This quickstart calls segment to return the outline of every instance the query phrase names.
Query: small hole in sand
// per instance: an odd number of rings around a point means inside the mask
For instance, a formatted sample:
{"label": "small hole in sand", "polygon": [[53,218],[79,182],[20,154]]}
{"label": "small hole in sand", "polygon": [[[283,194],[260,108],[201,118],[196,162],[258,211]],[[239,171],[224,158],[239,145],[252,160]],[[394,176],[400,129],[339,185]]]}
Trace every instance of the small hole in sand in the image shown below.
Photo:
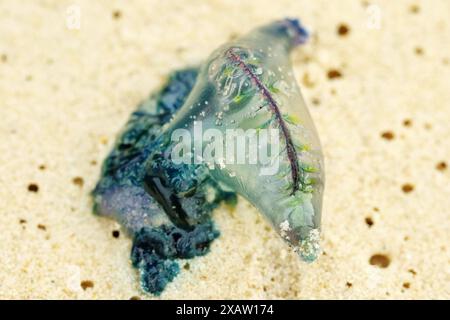
{"label": "small hole in sand", "polygon": [[19,219],[19,223],[21,224],[25,224],[27,221],[24,219]]}
{"label": "small hole in sand", "polygon": [[384,131],[386,132],[382,132],[381,135],[382,138],[388,140],[393,140],[394,138],[394,133],[391,131]]}
{"label": "small hole in sand", "polygon": [[316,98],[313,98],[312,100],[312,104],[316,105],[316,106],[320,105],[320,99]]}
{"label": "small hole in sand", "polygon": [[229,39],[228,37],[229,41],[237,40],[236,39],[240,36],[238,35],[240,34],[233,32],[229,35]]}
{"label": "small hole in sand", "polygon": [[365,219],[365,223],[370,227],[368,228],[372,227],[374,223],[372,218],[371,217],[366,217]]}
{"label": "small hole in sand", "polygon": [[8,56],[5,54],[2,54],[0,59],[2,59],[0,60],[4,63],[6,63],[8,59]]}
{"label": "small hole in sand", "polygon": [[112,236],[115,238],[119,238],[120,236],[120,231],[119,230],[116,230],[112,231]]}
{"label": "small hole in sand", "polygon": [[420,7],[417,5],[411,5],[409,9],[410,12],[414,14],[416,14],[420,12]]}
{"label": "small hole in sand", "polygon": [[113,19],[117,20],[121,18],[122,16],[122,12],[119,10],[114,10],[112,14]]}
{"label": "small hole in sand", "polygon": [[83,290],[86,290],[94,287],[94,285],[93,281],[89,280],[85,280],[80,283],[80,284]]}
{"label": "small hole in sand", "polygon": [[414,186],[411,184],[409,183],[407,183],[402,186],[402,191],[405,193],[409,193],[413,191],[414,190]]}
{"label": "small hole in sand", "polygon": [[38,166],[39,170],[44,171],[46,168],[47,167],[43,164],[39,166],[39,168]]}
{"label": "small hole in sand", "polygon": [[315,84],[314,83],[310,78],[309,74],[307,73],[306,72],[303,76],[302,81],[303,85],[308,88],[313,88]]}
{"label": "small hole in sand", "polygon": [[340,78],[342,77],[342,73],[339,70],[335,69],[330,69],[327,73],[327,77],[330,79],[335,79]]}
{"label": "small hole in sand", "polygon": [[96,166],[97,165],[97,161],[95,160],[93,160],[89,163],[93,166]]}
{"label": "small hole in sand", "polygon": [[82,187],[84,183],[84,182],[83,178],[79,177],[74,177],[76,178],[73,178],[72,182],[76,185],[80,187]]}
{"label": "small hole in sand", "polygon": [[346,282],[346,284],[347,288],[351,288],[353,284],[350,282]]}
{"label": "small hole in sand", "polygon": [[442,161],[438,163],[437,162],[436,168],[437,170],[442,171],[446,170],[447,168],[447,163],[443,161]]}
{"label": "small hole in sand", "polygon": [[410,288],[410,283],[409,282],[405,282],[404,284],[403,282],[403,288],[408,289]]}
{"label": "small hole in sand", "polygon": [[413,269],[409,269],[408,272],[415,276],[416,274],[417,276],[417,272]]}
{"label": "small hole in sand", "polygon": [[342,23],[338,25],[337,30],[337,34],[340,36],[345,36],[349,33],[350,29],[345,23]]}
{"label": "small hole in sand", "polygon": [[38,224],[37,227],[39,229],[45,231],[47,230],[46,226],[42,224]]}
{"label": "small hole in sand", "polygon": [[377,207],[373,207],[373,211],[378,212],[379,212],[379,208]]}
{"label": "small hole in sand", "polygon": [[387,255],[383,254],[375,254],[373,255],[372,255],[369,261],[370,264],[380,268],[386,268],[388,267],[390,263],[390,259]]}
{"label": "small hole in sand", "polygon": [[182,267],[186,270],[190,270],[190,265],[191,264],[187,263]]}
{"label": "small hole in sand", "polygon": [[100,143],[104,145],[107,145],[108,143],[108,139],[105,137],[101,137],[100,139]]}
{"label": "small hole in sand", "polygon": [[132,296],[132,298],[131,296],[129,300],[140,300],[142,299],[138,296]]}
{"label": "small hole in sand", "polygon": [[418,55],[423,55],[424,53],[424,52],[423,48],[419,47],[416,47],[414,50],[415,54]]}
{"label": "small hole in sand", "polygon": [[35,183],[30,183],[28,186],[28,191],[37,193],[39,190],[39,186]]}
{"label": "small hole in sand", "polygon": [[412,125],[412,120],[408,119],[406,119],[403,121],[403,125],[406,127],[411,127]]}
{"label": "small hole in sand", "polygon": [[186,48],[184,47],[177,47],[175,50],[175,51],[177,54],[181,54],[185,52],[186,50]]}

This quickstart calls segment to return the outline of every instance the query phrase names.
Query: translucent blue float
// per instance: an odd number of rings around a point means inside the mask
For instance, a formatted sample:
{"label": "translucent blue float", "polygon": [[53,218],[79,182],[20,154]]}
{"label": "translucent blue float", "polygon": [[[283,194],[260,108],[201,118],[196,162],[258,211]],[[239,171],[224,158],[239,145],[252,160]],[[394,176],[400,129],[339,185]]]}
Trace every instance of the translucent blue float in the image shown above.
{"label": "translucent blue float", "polygon": [[[93,192],[95,214],[115,218],[133,239],[131,257],[133,266],[139,269],[142,287],[146,291],[159,295],[179,271],[177,259],[187,259],[206,254],[212,241],[219,235],[211,219],[212,211],[223,201],[234,204],[238,194],[254,205],[267,219],[283,239],[307,262],[314,261],[320,252],[319,237],[324,176],[322,154],[317,134],[296,82],[289,59],[289,52],[296,46],[306,41],[307,33],[297,20],[285,19],[256,29],[243,37],[220,47],[198,68],[187,69],[174,72],[164,87],[139,106],[132,116],[103,165],[101,178]],[[228,134],[234,134],[233,145]]]}

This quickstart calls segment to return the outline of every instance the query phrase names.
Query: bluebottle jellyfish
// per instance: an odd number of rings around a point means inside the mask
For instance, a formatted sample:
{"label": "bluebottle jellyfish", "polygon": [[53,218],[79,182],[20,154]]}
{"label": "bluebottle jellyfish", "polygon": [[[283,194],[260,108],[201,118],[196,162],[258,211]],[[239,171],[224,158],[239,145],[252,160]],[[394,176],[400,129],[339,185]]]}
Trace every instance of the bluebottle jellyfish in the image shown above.
{"label": "bluebottle jellyfish", "polygon": [[[307,40],[308,35],[297,19],[285,19],[257,28],[246,35],[215,50],[202,65],[173,72],[164,86],[142,103],[132,115],[103,164],[100,180],[93,192],[95,214],[116,219],[132,239],[131,263],[139,270],[142,290],[159,295],[179,271],[179,259],[187,259],[206,254],[212,241],[220,235],[212,220],[212,211],[223,202],[235,203],[238,195],[253,204],[287,243],[305,261],[310,262],[316,259],[320,251],[319,236],[324,178],[323,160],[319,139],[295,79],[289,58],[290,50]],[[243,141],[248,143],[241,153],[241,161],[236,160],[239,152],[237,143],[231,147],[219,138],[225,136],[230,132],[244,133]],[[266,152],[265,161],[254,161],[263,144],[273,152]],[[207,148],[213,157],[204,159]],[[186,135],[193,141],[180,143]],[[210,145],[226,148],[222,152]],[[269,137],[268,131],[279,133]],[[206,132],[212,133],[205,139]]]}

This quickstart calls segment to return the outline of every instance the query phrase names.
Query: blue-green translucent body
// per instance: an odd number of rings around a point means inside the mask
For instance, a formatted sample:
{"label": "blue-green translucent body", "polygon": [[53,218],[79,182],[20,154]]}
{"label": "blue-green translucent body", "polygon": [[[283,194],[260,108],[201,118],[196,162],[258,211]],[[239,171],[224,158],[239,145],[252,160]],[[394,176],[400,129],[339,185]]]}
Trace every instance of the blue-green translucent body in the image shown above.
{"label": "blue-green translucent body", "polygon": [[[140,270],[141,283],[144,290],[158,295],[179,271],[177,260],[191,258],[207,253],[211,242],[219,235],[211,219],[212,212],[223,200],[234,204],[237,193],[254,205],[267,219],[284,240],[306,261],[313,261],[319,253],[318,244],[323,186],[323,162],[318,137],[295,80],[288,56],[291,49],[306,40],[306,33],[296,20],[285,19],[257,29],[237,41],[224,45],[212,53],[206,62],[199,67],[174,72],[165,86],[140,105],[129,121],[103,166],[101,179],[93,192],[96,213],[116,219],[134,240],[131,256],[133,265]],[[269,143],[279,145],[279,152],[270,156],[271,163],[278,162],[280,168],[273,174],[260,175],[264,164],[203,162],[180,163],[172,160],[175,144],[172,138],[177,129],[184,129],[194,137],[197,123],[202,123],[203,130],[214,129],[225,135],[229,129],[254,129],[258,132],[263,129],[276,129],[280,131],[279,139]],[[210,146],[210,141],[194,140],[193,144],[202,150]]]}

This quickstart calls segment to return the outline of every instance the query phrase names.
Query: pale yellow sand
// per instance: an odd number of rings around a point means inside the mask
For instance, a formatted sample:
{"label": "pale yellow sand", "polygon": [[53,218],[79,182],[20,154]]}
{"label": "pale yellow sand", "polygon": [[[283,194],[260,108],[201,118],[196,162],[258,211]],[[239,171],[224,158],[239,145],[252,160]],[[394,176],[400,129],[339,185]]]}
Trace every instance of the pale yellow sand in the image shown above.
{"label": "pale yellow sand", "polygon": [[[435,168],[441,160],[450,165],[450,48],[449,1],[374,1],[375,6],[369,6],[369,1],[217,1],[110,1],[2,0],[0,7],[0,298],[115,298],[146,297],[139,289],[136,272],[129,264],[130,241],[122,233],[117,240],[111,233],[119,227],[115,223],[92,215],[89,193],[97,181],[101,163],[119,130],[137,104],[162,83],[169,70],[201,61],[218,45],[261,24],[287,16],[299,17],[315,34],[308,44],[294,53],[295,71],[317,126],[325,152],[327,181],[323,218],[324,255],[315,263],[307,265],[299,261],[251,207],[241,200],[235,211],[219,210],[215,216],[223,236],[213,244],[210,255],[189,261],[189,270],[185,270],[166,288],[163,298],[450,298],[449,245],[450,241],[450,168]],[[391,262],[384,268],[370,264],[373,254],[385,255],[389,261],[374,259],[377,264]],[[347,35],[339,36],[336,31],[341,22],[351,28]],[[341,78],[328,79],[327,74],[332,68],[340,71]],[[414,189],[408,193],[402,192],[402,185],[410,183]],[[31,182],[38,185],[38,193],[27,191]],[[392,141],[381,137],[386,130],[393,134]],[[81,25],[77,31],[77,9],[81,12]],[[374,223],[369,228],[366,217]],[[409,118],[409,127],[402,123]]]}

